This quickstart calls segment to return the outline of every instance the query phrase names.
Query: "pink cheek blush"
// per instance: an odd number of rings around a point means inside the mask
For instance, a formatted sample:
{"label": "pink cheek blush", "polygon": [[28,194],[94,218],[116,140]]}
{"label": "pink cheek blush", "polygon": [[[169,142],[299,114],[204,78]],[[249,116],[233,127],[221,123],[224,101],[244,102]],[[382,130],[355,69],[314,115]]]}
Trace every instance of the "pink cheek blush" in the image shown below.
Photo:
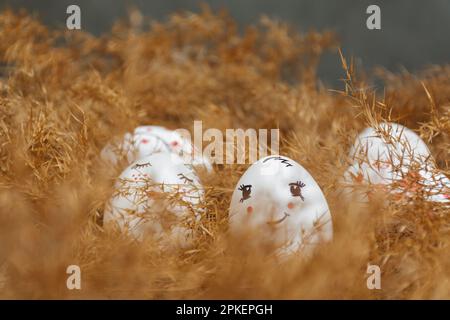
{"label": "pink cheek blush", "polygon": [[287,206],[289,210],[290,209],[292,209],[296,206],[291,202],[289,202]]}
{"label": "pink cheek blush", "polygon": [[147,139],[143,139],[142,138],[141,143],[146,144],[149,142]]}
{"label": "pink cheek blush", "polygon": [[247,213],[250,214],[253,212],[253,208],[254,207],[250,206],[248,207],[247,208]]}

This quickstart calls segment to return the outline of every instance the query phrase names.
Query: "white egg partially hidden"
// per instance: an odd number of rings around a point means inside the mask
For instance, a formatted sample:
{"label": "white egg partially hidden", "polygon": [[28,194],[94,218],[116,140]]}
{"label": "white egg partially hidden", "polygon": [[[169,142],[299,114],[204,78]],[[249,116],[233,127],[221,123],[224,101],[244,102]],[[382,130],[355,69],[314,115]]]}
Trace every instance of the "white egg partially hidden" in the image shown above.
{"label": "white egg partially hidden", "polygon": [[439,202],[449,202],[450,180],[443,174],[437,170],[435,163],[425,142],[415,133],[401,124],[383,122],[376,128],[367,128],[359,134],[350,152],[350,158],[353,162],[344,175],[345,186],[350,193],[361,186],[371,186],[368,191],[363,192],[365,201],[370,194],[371,189],[379,188],[383,190],[389,190],[401,195],[413,196],[418,193],[422,193],[427,200]]}
{"label": "white egg partially hidden", "polygon": [[307,253],[320,242],[331,240],[333,232],[331,216],[327,202],[320,188],[308,171],[292,159],[282,156],[268,156],[252,164],[240,179],[232,195],[229,217],[230,231],[234,234],[243,235],[251,233],[255,243],[273,247],[279,254],[284,255],[301,251]]}
{"label": "white egg partially hidden", "polygon": [[123,230],[139,240],[146,236],[150,236],[161,243],[161,247],[185,247],[191,244],[194,234],[194,229],[199,221],[202,211],[201,205],[204,195],[204,190],[191,166],[184,164],[181,158],[174,154],[164,153],[158,153],[138,160],[125,169],[118,179],[116,185],[116,191],[106,208],[104,216],[104,224],[115,223]]}
{"label": "white egg partially hidden", "polygon": [[199,152],[200,155],[196,155],[195,149],[191,142],[175,130],[170,130],[160,126],[140,126],[135,129],[133,134],[127,133],[121,139],[117,139],[107,144],[102,150],[101,155],[102,159],[109,163],[116,165],[121,158],[125,157],[129,164],[133,162],[149,155],[161,152],[172,153],[177,154],[189,161],[185,161],[195,166],[203,166],[208,172],[212,171],[212,167],[210,161]]}

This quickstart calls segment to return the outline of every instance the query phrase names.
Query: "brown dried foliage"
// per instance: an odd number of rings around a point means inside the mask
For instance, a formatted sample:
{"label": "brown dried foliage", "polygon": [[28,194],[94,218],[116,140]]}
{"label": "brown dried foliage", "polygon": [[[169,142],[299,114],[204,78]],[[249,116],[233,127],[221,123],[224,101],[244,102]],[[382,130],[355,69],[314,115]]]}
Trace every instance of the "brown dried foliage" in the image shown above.
{"label": "brown dried foliage", "polygon": [[[386,92],[381,99],[365,88],[364,81],[355,81],[352,65],[343,60],[347,74],[344,91],[339,94],[316,85],[315,71],[321,52],[337,47],[332,33],[298,34],[282,23],[262,18],[261,23],[239,32],[233,20],[225,13],[212,14],[207,7],[200,13],[173,14],[165,23],[147,22],[136,12],[131,13],[129,21],[116,24],[110,34],[98,38],[83,32],[50,31],[30,15],[5,11],[0,16],[0,244],[2,298],[314,298],[385,298],[450,298],[450,216],[447,208],[418,199],[409,203],[390,201],[388,207],[381,205],[387,196],[379,193],[367,206],[341,201],[339,181],[348,164],[347,151],[357,133],[366,126],[382,119],[399,122],[417,131],[429,144],[441,170],[448,173],[450,134],[450,66],[436,66],[419,75],[382,73],[386,81]],[[244,243],[235,244],[226,237],[228,205],[233,188],[246,166],[230,165],[215,166],[215,175],[203,175],[209,218],[203,223],[206,230],[189,251],[166,254],[157,250],[152,242],[137,243],[116,232],[104,230],[101,223],[104,205],[113,191],[112,184],[118,173],[103,165],[99,158],[100,150],[109,139],[142,124],[157,124],[175,128],[192,128],[193,120],[202,120],[205,128],[280,128],[282,153],[296,160],[310,171],[324,191],[331,209],[335,231],[334,241],[320,248],[309,261],[294,257],[280,264],[258,252],[246,252]],[[82,291],[66,289],[66,266],[77,263],[82,269]],[[383,290],[367,290],[366,269],[369,263],[381,265]]]}

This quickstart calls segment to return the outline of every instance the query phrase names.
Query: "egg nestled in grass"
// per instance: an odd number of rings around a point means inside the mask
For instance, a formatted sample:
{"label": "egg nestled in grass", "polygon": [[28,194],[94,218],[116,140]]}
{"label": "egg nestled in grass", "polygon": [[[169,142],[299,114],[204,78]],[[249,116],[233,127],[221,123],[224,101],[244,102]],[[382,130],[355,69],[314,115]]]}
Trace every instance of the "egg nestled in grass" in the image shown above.
{"label": "egg nestled in grass", "polygon": [[191,165],[185,164],[181,158],[174,154],[166,153],[156,153],[136,161],[123,171],[117,180],[114,194],[106,206],[104,217],[104,224],[109,225],[113,224],[136,239],[141,240],[145,237],[151,237],[160,243],[162,247],[186,247],[191,244],[203,211],[202,206],[204,195],[203,188]]}
{"label": "egg nestled in grass", "polygon": [[293,160],[283,156],[268,156],[252,164],[242,176],[233,192],[229,213],[229,224],[231,233],[240,237],[251,234],[248,244],[256,245],[269,246],[279,254],[284,255],[303,251],[309,253],[317,244],[330,240],[333,234],[331,215],[326,199],[318,184],[305,168]]}

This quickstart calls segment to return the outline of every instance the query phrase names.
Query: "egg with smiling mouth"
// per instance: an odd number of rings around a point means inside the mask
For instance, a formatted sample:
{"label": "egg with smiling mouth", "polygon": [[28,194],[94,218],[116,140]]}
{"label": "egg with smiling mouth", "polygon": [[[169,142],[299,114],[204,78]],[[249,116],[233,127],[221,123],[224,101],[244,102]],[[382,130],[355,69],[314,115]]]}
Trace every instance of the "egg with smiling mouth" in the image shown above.
{"label": "egg with smiling mouth", "polygon": [[319,243],[330,240],[333,234],[331,214],[325,196],[316,182],[306,169],[292,159],[282,156],[268,156],[252,164],[240,179],[233,193],[229,213],[229,222],[230,230],[233,235],[243,236],[251,234],[251,240],[256,240],[255,244],[268,245],[283,255],[303,251],[308,252]]}
{"label": "egg with smiling mouth", "polygon": [[157,153],[150,156],[145,157],[131,164],[119,177],[116,182],[115,191],[105,208],[104,221],[105,226],[118,226],[123,232],[128,234],[137,240],[142,240],[146,238],[154,238],[161,248],[186,248],[190,246],[194,238],[194,232],[203,212],[201,204],[204,199],[204,191],[199,179],[193,170],[191,165],[184,164],[182,159],[175,154]]}

